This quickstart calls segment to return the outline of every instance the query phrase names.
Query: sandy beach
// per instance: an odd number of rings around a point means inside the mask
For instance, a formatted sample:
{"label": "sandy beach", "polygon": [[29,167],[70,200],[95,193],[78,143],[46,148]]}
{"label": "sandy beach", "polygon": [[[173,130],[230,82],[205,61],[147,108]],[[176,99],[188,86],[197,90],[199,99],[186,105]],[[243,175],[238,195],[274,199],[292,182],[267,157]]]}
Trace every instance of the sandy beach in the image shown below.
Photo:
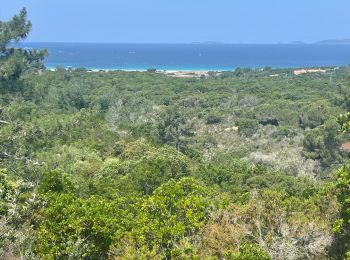
{"label": "sandy beach", "polygon": [[173,70],[166,70],[162,71],[157,71],[157,73],[165,74],[166,75],[171,77],[182,78],[205,78],[209,77],[209,71],[201,70],[193,70],[189,71]]}
{"label": "sandy beach", "polygon": [[[205,78],[209,77],[209,70],[157,70],[153,73],[163,74],[171,77],[182,78]],[[91,73],[102,72],[116,71],[135,72],[147,72],[147,70],[145,69],[91,69],[87,68],[86,71]],[[47,70],[51,71],[55,71],[58,69],[56,68],[48,67]],[[63,69],[70,70],[74,70],[74,68],[68,67],[67,67]],[[215,73],[219,74],[222,72],[218,71]]]}

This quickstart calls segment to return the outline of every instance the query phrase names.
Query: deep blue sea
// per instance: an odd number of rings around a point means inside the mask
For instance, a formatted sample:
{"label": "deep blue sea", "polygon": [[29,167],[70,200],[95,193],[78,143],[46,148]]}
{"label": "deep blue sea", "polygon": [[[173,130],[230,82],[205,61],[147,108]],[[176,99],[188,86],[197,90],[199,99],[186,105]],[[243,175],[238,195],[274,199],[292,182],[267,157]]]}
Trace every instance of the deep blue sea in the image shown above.
{"label": "deep blue sea", "polygon": [[276,68],[336,66],[346,66],[350,64],[350,45],[296,45],[281,44],[259,45],[237,44],[107,44],[85,43],[21,43],[19,46],[38,49],[45,48],[50,52],[45,62],[47,67],[55,67],[59,66],[68,67],[83,67],[93,69],[112,69],[141,70],[150,68],[154,68],[162,70],[231,70],[238,67],[247,67],[256,68],[268,66]]}

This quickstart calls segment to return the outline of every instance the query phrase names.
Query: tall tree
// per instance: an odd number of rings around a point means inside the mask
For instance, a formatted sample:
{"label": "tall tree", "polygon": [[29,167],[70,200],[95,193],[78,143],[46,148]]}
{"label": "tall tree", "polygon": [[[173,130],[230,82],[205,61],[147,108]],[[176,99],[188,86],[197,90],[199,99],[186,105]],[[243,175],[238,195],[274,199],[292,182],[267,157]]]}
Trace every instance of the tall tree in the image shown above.
{"label": "tall tree", "polygon": [[37,50],[16,48],[9,46],[12,43],[18,42],[27,38],[32,26],[31,22],[27,20],[27,12],[25,8],[23,8],[18,15],[13,16],[11,20],[6,22],[0,20],[0,81],[5,82],[10,82],[17,79],[28,69],[34,69],[38,70],[43,68],[43,60],[47,53],[47,50]]}

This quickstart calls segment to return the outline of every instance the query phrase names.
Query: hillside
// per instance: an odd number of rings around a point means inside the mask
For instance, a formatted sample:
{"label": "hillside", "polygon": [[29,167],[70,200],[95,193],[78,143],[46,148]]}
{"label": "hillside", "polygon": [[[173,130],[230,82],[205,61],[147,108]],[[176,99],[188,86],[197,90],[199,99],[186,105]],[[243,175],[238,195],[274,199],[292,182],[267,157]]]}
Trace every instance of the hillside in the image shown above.
{"label": "hillside", "polygon": [[[92,256],[97,257],[108,253],[122,256],[140,254],[157,256],[173,254],[188,254],[186,247],[190,246],[193,254],[203,257],[227,254],[239,246],[238,238],[250,244],[261,240],[267,253],[274,257],[281,257],[286,241],[294,241],[295,254],[325,255],[332,240],[331,226],[337,214],[338,205],[332,188],[326,183],[332,180],[332,170],[339,168],[346,158],[346,151],[339,149],[348,137],[339,133],[336,117],[347,110],[347,69],[334,70],[330,68],[327,73],[294,76],[293,71],[283,70],[237,70],[207,79],[183,79],[150,72],[92,72],[68,70],[46,71],[40,75],[28,74],[16,85],[3,85],[1,99],[1,120],[7,123],[0,127],[1,152],[4,156],[0,162],[6,180],[17,183],[12,189],[21,189],[24,204],[27,197],[32,203],[22,222],[25,228],[28,218],[36,224],[26,232],[35,234],[35,251],[43,257],[50,254],[51,243],[56,244],[55,254],[65,257],[68,253],[67,242],[84,243]],[[306,220],[298,224],[298,234],[275,232],[276,221],[282,221],[284,228],[294,229],[300,213]],[[298,247],[301,232],[315,232],[321,235],[304,241],[311,248],[307,252]],[[225,221],[220,218],[223,213],[228,218],[240,216],[241,221],[231,227],[241,229],[241,233],[231,234]],[[245,218],[256,218],[265,226],[265,233],[259,235],[257,227]],[[308,212],[308,207],[319,207],[319,200],[327,203],[314,212]],[[161,202],[170,196],[179,196],[175,201]],[[85,234],[79,230],[91,221]],[[277,200],[274,209],[268,206],[271,200]],[[45,207],[35,214],[36,209],[46,201]],[[202,237],[200,244],[191,244],[198,237]],[[314,244],[320,243],[322,238],[322,246],[313,250]],[[125,243],[134,245],[127,252]],[[227,245],[220,243],[221,239],[227,239]],[[72,228],[63,228],[68,222]],[[179,228],[166,228],[179,224]],[[113,211],[103,211],[111,206]],[[154,252],[145,249],[158,248]],[[293,201],[294,206],[285,208]],[[169,235],[173,242],[166,240]],[[314,224],[310,231],[310,221]]]}
{"label": "hillside", "polygon": [[350,72],[348,67],[284,69],[260,69],[238,68],[233,71],[178,74],[149,70],[144,72],[128,71],[96,71],[83,69],[61,68],[47,70],[44,65],[45,50],[9,48],[11,42],[25,39],[32,27],[23,9],[8,22],[0,22],[0,259],[224,259],[247,260],[284,259],[348,259],[350,252],[350,167],[348,160],[350,149]]}

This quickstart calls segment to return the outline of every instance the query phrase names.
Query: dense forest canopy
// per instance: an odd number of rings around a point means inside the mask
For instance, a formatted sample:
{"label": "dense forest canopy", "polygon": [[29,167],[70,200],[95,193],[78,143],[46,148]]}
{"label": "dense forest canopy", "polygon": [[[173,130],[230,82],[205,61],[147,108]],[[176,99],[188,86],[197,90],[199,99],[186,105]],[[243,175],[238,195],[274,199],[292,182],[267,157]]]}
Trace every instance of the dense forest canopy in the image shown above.
{"label": "dense forest canopy", "polygon": [[94,72],[83,69],[66,69],[46,70],[41,63],[47,52],[9,48],[8,43],[26,38],[31,27],[26,18],[26,10],[22,11],[10,21],[0,23],[0,253],[2,259],[292,259],[343,259],[350,258],[350,218],[350,167],[347,163],[349,150],[350,68],[326,68],[326,72],[295,75],[291,69],[237,69],[232,72],[210,73],[208,78],[174,78],[151,70],[147,72],[103,71]]}

